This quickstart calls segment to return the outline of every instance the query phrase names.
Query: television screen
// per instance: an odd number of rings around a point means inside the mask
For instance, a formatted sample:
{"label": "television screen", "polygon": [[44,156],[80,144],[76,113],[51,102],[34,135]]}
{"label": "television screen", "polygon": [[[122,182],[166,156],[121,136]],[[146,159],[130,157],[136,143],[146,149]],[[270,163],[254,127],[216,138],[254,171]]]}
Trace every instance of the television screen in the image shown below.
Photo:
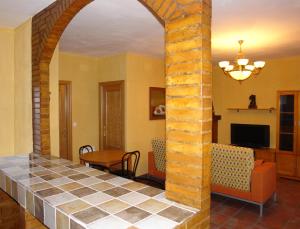
{"label": "television screen", "polygon": [[270,146],[270,126],[268,125],[264,125],[242,124],[236,124],[232,123],[231,126],[231,144],[239,146],[255,148],[259,148],[268,147]]}

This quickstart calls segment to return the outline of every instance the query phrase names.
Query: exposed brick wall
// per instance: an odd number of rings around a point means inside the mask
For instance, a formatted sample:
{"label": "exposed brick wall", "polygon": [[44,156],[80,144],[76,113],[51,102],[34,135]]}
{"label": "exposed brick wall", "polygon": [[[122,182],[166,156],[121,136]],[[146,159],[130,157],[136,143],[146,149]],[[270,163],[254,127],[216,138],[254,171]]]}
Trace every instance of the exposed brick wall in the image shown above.
{"label": "exposed brick wall", "polygon": [[90,0],[58,0],[32,18],[32,93],[33,131],[33,146],[34,152],[45,154],[50,154],[50,134],[49,103],[50,99],[49,90],[49,64],[58,41],[65,28],[75,15],[86,5],[92,1]]}
{"label": "exposed brick wall", "polygon": [[[166,101],[167,109],[166,122],[167,134],[167,169],[166,192],[168,198],[201,209],[198,215],[177,228],[209,228],[210,192],[210,158],[211,136],[212,75],[211,58],[211,0],[139,0],[154,14],[165,27],[167,97]],[[67,25],[80,9],[90,2],[90,0],[58,0],[33,18],[32,34],[33,56],[33,112],[34,134],[34,150],[43,154],[50,154],[49,110],[49,63],[57,43],[63,31]]]}

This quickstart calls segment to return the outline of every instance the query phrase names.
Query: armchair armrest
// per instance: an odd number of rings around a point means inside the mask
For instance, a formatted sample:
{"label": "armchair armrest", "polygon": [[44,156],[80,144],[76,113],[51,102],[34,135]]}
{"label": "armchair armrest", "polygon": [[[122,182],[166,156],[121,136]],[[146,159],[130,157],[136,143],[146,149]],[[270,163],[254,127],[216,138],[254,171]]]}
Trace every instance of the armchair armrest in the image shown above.
{"label": "armchair armrest", "polygon": [[251,193],[253,201],[260,203],[264,203],[271,197],[274,192],[276,192],[276,168],[275,163],[270,162],[266,162],[259,165],[255,165],[255,166],[252,172],[251,179]]}

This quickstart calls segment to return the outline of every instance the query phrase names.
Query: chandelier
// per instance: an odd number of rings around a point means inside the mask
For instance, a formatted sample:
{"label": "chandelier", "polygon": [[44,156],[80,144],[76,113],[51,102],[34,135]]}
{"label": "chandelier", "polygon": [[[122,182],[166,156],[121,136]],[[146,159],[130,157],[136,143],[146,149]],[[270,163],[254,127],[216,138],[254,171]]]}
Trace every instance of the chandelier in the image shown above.
{"label": "chandelier", "polygon": [[225,75],[227,75],[240,82],[247,79],[251,76],[256,75],[258,75],[262,69],[265,65],[265,61],[254,61],[253,64],[249,64],[249,59],[245,58],[245,57],[242,51],[242,46],[244,42],[243,40],[239,40],[238,42],[240,46],[240,49],[236,59],[236,62],[234,64],[230,64],[230,62],[228,61],[223,61],[219,62],[219,66],[223,71]]}

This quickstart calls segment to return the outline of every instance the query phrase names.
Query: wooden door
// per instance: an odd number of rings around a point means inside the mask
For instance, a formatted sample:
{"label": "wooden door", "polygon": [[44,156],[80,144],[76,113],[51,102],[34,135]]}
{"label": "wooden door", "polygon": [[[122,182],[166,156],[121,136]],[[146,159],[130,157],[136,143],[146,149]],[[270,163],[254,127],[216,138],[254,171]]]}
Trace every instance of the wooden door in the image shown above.
{"label": "wooden door", "polygon": [[124,81],[115,81],[111,82],[99,83],[100,119],[100,135],[99,144],[101,149],[124,149],[124,88]]}
{"label": "wooden door", "polygon": [[72,160],[72,128],[71,107],[71,82],[69,81],[59,81],[59,139],[60,153],[60,157],[65,159]]}

